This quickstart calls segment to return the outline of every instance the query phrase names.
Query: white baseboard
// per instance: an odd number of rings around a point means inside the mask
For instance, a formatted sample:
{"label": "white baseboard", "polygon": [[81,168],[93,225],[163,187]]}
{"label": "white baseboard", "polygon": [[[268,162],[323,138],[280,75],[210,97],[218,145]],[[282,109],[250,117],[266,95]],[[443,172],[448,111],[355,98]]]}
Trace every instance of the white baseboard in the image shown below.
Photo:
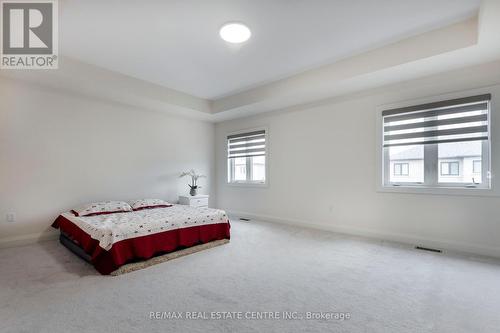
{"label": "white baseboard", "polygon": [[397,233],[383,232],[368,229],[364,229],[347,226],[331,225],[319,224],[305,221],[266,215],[262,215],[245,212],[235,211],[227,211],[229,216],[240,217],[252,219],[259,221],[277,223],[329,231],[339,233],[369,238],[407,244],[413,246],[420,246],[434,248],[464,254],[471,254],[491,257],[500,258],[500,247],[487,247],[482,245],[459,242],[441,239],[428,239],[420,238],[410,235]]}
{"label": "white baseboard", "polygon": [[59,232],[50,230],[39,233],[36,233],[17,236],[2,238],[0,240],[0,248],[14,247],[27,245],[37,243],[42,241],[55,240],[59,237]]}

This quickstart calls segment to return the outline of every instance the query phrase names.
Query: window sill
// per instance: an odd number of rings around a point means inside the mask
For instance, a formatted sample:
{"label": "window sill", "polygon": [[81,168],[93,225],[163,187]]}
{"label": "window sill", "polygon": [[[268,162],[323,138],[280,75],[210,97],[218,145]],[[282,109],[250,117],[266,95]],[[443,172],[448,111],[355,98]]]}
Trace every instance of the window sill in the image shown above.
{"label": "window sill", "polygon": [[261,183],[243,182],[227,182],[226,185],[234,187],[244,187],[263,188],[267,188],[268,186],[267,182],[265,183]]}
{"label": "window sill", "polygon": [[435,195],[441,195],[464,196],[500,196],[500,193],[499,193],[491,188],[481,188],[453,187],[437,187],[415,186],[410,185],[388,186],[384,186],[377,187],[377,192],[386,193],[418,194]]}

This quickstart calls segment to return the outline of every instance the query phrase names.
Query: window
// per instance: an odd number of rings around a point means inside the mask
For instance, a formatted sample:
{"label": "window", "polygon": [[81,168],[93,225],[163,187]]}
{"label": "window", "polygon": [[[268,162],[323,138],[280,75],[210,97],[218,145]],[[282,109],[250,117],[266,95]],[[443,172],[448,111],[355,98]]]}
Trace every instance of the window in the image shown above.
{"label": "window", "polygon": [[481,160],[473,160],[473,173],[477,174],[482,172],[481,171],[482,165]]}
{"label": "window", "polygon": [[261,130],[229,135],[227,139],[228,183],[239,184],[252,184],[261,185],[266,184],[266,138],[267,140],[266,130]]}
{"label": "window", "polygon": [[460,172],[459,162],[458,161],[454,161],[452,162],[441,162],[441,173],[439,173],[443,176],[459,176]]}
{"label": "window", "polygon": [[395,177],[396,176],[409,176],[409,163],[394,163],[393,172]]}
{"label": "window", "polygon": [[383,133],[383,186],[443,187],[490,188],[489,170],[490,160],[490,94],[432,103],[382,111]]}

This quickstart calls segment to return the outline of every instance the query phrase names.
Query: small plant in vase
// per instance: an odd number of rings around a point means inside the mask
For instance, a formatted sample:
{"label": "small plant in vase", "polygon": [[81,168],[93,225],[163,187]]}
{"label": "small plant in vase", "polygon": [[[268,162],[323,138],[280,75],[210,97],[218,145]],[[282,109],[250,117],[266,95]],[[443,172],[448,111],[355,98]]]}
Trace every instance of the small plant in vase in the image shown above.
{"label": "small plant in vase", "polygon": [[197,174],[194,169],[189,170],[191,171],[183,172],[181,173],[180,178],[188,176],[192,177],[191,178],[191,184],[187,184],[190,188],[190,195],[192,196],[196,196],[197,194],[197,189],[202,187],[200,186],[198,186],[197,182],[199,178],[204,178],[207,176]]}

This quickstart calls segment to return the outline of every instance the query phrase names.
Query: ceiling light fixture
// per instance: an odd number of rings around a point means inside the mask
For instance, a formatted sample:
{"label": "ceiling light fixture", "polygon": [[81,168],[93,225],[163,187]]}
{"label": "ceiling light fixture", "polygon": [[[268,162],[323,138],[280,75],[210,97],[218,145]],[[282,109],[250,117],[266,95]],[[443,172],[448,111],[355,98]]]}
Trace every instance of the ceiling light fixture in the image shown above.
{"label": "ceiling light fixture", "polygon": [[227,23],[222,26],[219,32],[220,37],[227,42],[236,44],[246,42],[251,36],[251,32],[249,28],[244,24],[235,22]]}

